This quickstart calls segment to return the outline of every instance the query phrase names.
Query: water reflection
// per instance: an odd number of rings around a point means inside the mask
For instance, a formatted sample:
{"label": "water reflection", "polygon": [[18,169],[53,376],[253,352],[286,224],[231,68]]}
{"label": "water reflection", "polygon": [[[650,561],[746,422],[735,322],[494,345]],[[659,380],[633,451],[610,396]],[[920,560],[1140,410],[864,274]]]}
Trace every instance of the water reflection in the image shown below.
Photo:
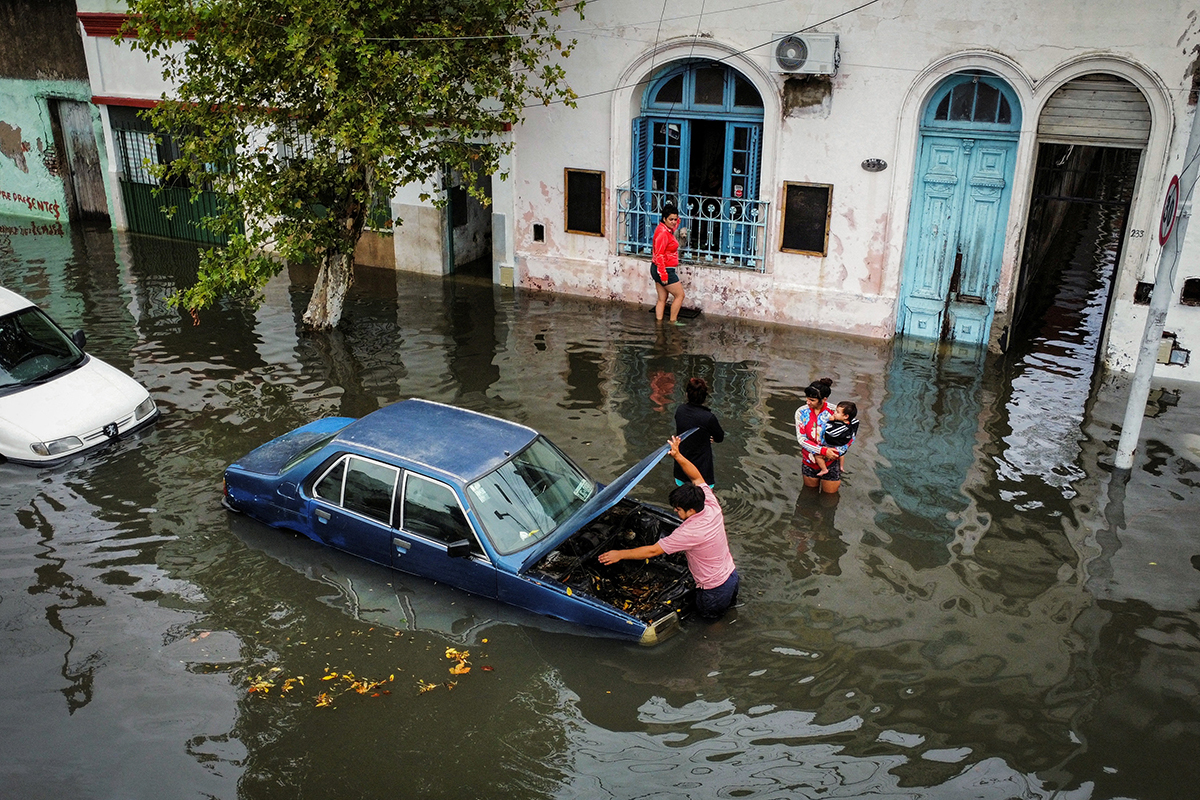
{"label": "water reflection", "polygon": [[885,433],[878,452],[885,461],[877,468],[882,494],[873,499],[880,505],[874,521],[885,534],[889,550],[919,569],[946,564],[950,557],[949,543],[954,539],[970,502],[963,489],[977,460],[976,439],[984,406],[983,390],[984,354],[979,352],[959,353],[945,345],[908,339],[897,342],[888,366],[885,393],[879,411]]}
{"label": "water reflection", "polygon": [[[165,301],[195,275],[195,253],[173,242],[66,228],[62,236],[0,245],[0,281],[36,297],[68,328],[85,327],[93,351],[147,383],[166,414],[144,437],[52,470],[0,469],[0,686],[4,687],[5,788],[32,797],[48,785],[83,796],[291,798],[297,796],[644,796],[1179,797],[1200,775],[1200,622],[1194,570],[1200,394],[1179,386],[1146,422],[1146,464],[1117,485],[1102,467],[1123,411],[1119,382],[1086,376],[1086,354],[999,360],[705,317],[682,329],[658,327],[645,309],[503,290],[467,276],[438,279],[364,270],[338,333],[316,338],[298,330],[312,275],[298,269],[270,284],[259,309],[226,304],[193,318]],[[228,514],[217,505],[221,468],[250,448],[320,415],[361,414],[411,395],[458,404],[538,427],[600,480],[610,480],[673,433],[673,412],[689,376],[705,377],[728,439],[714,448],[718,486],[744,588],[738,612],[719,625],[694,624],[659,648],[647,651],[372,566]],[[863,424],[838,497],[802,490],[792,419],[803,386],[817,374],[834,377],[834,399],[855,399]],[[393,676],[389,695],[338,694],[332,708],[314,704],[326,674],[349,672],[375,681]],[[306,676],[303,691],[248,693],[254,676]],[[473,668],[450,690],[446,646],[470,649]],[[636,492],[660,503],[673,482],[664,464]],[[1040,412],[1057,401],[1060,415],[1050,426]],[[418,678],[439,687],[418,695]]]}

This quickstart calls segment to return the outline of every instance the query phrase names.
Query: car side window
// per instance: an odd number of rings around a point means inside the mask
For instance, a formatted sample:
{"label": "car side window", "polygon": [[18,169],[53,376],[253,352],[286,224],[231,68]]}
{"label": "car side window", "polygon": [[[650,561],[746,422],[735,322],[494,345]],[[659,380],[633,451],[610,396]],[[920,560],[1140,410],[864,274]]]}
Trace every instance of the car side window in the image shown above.
{"label": "car side window", "polygon": [[408,472],[405,483],[402,517],[403,530],[449,543],[466,539],[472,542],[472,549],[479,550],[474,534],[463,512],[457,496],[449,486]]}
{"label": "car side window", "polygon": [[341,505],[343,481],[346,467],[347,459],[342,458],[314,485],[313,492],[315,496],[337,505]]}
{"label": "car side window", "polygon": [[356,457],[349,457],[344,484],[342,506],[347,510],[362,514],[386,524],[390,524],[390,514],[393,504],[393,498],[399,475],[398,469],[378,462]]}
{"label": "car side window", "polygon": [[312,487],[315,496],[348,510],[371,518],[390,525],[394,496],[399,477],[399,470],[391,466],[355,456],[344,456]]}

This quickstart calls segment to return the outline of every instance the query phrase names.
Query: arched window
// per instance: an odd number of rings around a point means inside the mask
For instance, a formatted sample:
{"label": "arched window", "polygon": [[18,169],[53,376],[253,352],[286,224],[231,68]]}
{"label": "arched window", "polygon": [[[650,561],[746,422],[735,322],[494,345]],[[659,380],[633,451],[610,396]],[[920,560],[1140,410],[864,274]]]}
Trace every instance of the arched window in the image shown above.
{"label": "arched window", "polygon": [[630,184],[618,192],[619,246],[622,252],[648,255],[652,233],[665,203],[673,203],[679,210],[690,235],[682,250],[683,259],[760,268],[765,241],[766,203],[758,200],[764,102],[752,83],[730,66],[711,61],[691,61],[669,67],[649,84],[642,98],[641,115],[633,121],[633,146]]}
{"label": "arched window", "polygon": [[1010,96],[1011,90],[1003,81],[989,74],[978,72],[967,72],[954,75],[941,84],[927,106],[923,121],[924,129],[950,129],[984,131],[995,133],[1012,132],[1015,136],[1019,131],[1021,118],[1019,105]]}

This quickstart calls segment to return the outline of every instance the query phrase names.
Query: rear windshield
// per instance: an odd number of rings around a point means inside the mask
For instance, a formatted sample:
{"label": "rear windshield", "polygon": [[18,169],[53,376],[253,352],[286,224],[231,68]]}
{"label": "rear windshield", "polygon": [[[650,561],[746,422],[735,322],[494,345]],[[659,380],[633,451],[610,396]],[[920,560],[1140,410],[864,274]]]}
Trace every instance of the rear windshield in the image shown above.
{"label": "rear windshield", "polygon": [[64,332],[39,309],[30,307],[0,317],[0,392],[43,382],[80,364],[85,355]]}

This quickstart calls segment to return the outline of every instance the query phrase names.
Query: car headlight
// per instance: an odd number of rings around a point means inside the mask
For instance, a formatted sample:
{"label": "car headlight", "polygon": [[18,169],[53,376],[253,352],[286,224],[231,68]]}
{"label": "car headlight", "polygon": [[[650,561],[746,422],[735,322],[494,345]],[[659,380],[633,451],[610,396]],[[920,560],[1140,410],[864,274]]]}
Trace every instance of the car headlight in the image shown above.
{"label": "car headlight", "polygon": [[70,436],[47,442],[35,442],[30,445],[32,451],[41,456],[45,457],[52,456],[67,452],[82,446],[82,442],[78,437]]}
{"label": "car headlight", "polygon": [[140,421],[152,413],[153,413],[156,408],[155,403],[151,397],[147,397],[143,402],[139,404],[135,410],[135,420]]}

